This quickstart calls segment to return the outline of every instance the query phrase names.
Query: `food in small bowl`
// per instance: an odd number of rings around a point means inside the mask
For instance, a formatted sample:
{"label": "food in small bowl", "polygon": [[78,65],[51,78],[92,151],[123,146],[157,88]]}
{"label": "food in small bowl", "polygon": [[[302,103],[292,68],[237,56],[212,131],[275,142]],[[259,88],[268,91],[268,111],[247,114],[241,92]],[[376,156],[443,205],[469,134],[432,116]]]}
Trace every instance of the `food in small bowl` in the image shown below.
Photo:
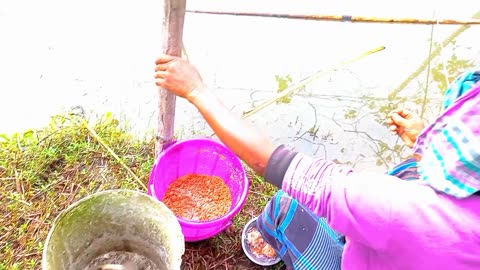
{"label": "food in small bowl", "polygon": [[247,223],[244,228],[242,232],[242,247],[244,252],[249,259],[253,262],[259,265],[264,266],[270,266],[278,263],[281,259],[276,253],[272,246],[269,245],[263,238],[256,225],[257,223],[257,218],[254,218]]}

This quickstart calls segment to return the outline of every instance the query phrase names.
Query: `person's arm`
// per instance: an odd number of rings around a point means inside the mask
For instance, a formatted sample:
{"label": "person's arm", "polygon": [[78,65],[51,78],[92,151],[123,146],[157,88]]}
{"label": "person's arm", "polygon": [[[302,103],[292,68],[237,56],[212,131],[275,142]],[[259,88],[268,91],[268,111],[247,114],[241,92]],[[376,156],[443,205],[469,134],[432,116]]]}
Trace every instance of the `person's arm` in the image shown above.
{"label": "person's arm", "polygon": [[[280,186],[284,191],[320,217],[324,217],[332,228],[345,235],[350,239],[360,242],[374,248],[381,249],[386,246],[390,237],[389,227],[391,220],[390,208],[392,196],[391,189],[385,189],[383,182],[389,175],[377,174],[369,174],[354,172],[350,167],[322,159],[317,159],[301,154],[297,154],[288,167]],[[275,179],[265,179],[273,183]]]}
{"label": "person's arm", "polygon": [[[158,59],[155,76],[157,85],[187,99],[196,106],[223,142],[260,174],[265,174],[265,180],[280,187],[319,216],[326,217],[331,227],[353,239],[366,243],[371,247],[380,249],[388,245],[391,237],[404,237],[406,232],[417,232],[424,228],[420,224],[425,225],[426,230],[438,223],[439,215],[431,205],[441,205],[439,197],[431,188],[383,174],[354,173],[349,167],[336,164],[330,161],[312,158],[294,152],[283,146],[275,149],[269,138],[261,134],[246,122],[231,114],[204,85],[196,69],[185,61],[171,56],[163,56]],[[412,212],[416,214],[415,219],[411,219]]]}
{"label": "person's arm", "polygon": [[185,98],[193,104],[199,111],[216,134],[221,141],[260,175],[264,175],[267,164],[275,148],[270,138],[264,135],[257,130],[249,123],[241,119],[228,110],[213,93],[207,88],[197,70],[194,66],[182,59],[166,55],[157,59],[156,63],[155,76],[157,85],[181,97]]}
{"label": "person's arm", "polygon": [[264,175],[265,169],[271,155],[274,150],[273,144],[270,138],[261,133],[249,123],[230,112],[210,90],[206,89],[202,89],[196,95],[189,98],[189,100],[199,111],[221,141],[260,175]]}

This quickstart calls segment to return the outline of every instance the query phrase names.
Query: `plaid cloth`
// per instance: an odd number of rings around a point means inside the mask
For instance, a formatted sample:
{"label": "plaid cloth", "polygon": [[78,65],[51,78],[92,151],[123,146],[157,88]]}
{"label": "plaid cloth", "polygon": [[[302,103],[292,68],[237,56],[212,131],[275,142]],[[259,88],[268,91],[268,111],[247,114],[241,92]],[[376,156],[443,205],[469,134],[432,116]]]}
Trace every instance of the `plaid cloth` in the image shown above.
{"label": "plaid cloth", "polygon": [[418,171],[421,179],[425,181],[432,187],[437,190],[458,198],[464,198],[469,196],[480,190],[480,153],[479,149],[480,141],[480,82],[474,86],[474,87],[461,97],[453,101],[450,105],[432,124],[422,131],[417,140],[414,150],[415,154],[421,156],[421,160],[418,163]]}

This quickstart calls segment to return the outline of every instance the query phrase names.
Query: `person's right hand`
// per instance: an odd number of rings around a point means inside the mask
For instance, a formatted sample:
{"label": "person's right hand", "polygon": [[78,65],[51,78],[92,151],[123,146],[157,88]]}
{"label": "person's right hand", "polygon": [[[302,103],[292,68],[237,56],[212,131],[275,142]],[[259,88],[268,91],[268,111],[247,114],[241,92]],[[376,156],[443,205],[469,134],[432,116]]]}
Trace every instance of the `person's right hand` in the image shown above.
{"label": "person's right hand", "polygon": [[414,145],[419,134],[425,127],[425,122],[419,117],[414,113],[408,110],[399,108],[401,109],[396,109],[389,113],[387,122],[390,131],[395,134],[398,134],[408,147],[412,148]]}
{"label": "person's right hand", "polygon": [[162,55],[156,60],[155,77],[155,81],[156,85],[165,89],[166,90],[171,92],[176,95],[191,101],[191,99],[206,88],[204,82],[195,66],[194,66],[187,61],[181,58],[168,55]]}

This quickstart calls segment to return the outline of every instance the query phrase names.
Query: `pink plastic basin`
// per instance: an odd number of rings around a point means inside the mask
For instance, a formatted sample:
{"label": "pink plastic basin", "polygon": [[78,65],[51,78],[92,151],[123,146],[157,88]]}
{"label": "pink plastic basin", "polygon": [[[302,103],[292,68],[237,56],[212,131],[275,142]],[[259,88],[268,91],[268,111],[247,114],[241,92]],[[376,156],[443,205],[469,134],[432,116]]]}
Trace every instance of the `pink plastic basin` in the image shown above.
{"label": "pink plastic basin", "polygon": [[176,142],[169,146],[157,158],[153,167],[148,186],[148,193],[161,201],[170,183],[182,176],[193,173],[204,174],[221,177],[229,187],[232,197],[232,205],[229,211],[223,216],[215,220],[205,221],[193,221],[187,220],[177,217],[180,224],[186,242],[194,242],[207,239],[217,235],[231,225],[234,217],[241,209],[245,203],[248,194],[249,186],[249,182],[244,168],[239,158],[225,146],[221,143],[212,139],[202,138],[197,138]]}

